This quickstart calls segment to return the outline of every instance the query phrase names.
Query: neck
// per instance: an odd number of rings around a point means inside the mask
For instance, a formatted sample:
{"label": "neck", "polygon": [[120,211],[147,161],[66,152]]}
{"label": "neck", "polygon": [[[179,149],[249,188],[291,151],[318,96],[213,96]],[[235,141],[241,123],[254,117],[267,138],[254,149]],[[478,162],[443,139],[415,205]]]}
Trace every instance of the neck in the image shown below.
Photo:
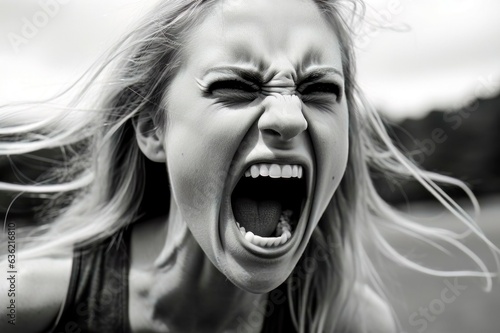
{"label": "neck", "polygon": [[[163,246],[160,251],[156,251],[157,257],[151,268],[146,270],[148,276],[145,288],[146,300],[149,308],[148,315],[156,327],[162,327],[175,332],[220,332],[236,330],[240,327],[244,327],[246,332],[260,332],[263,324],[262,308],[265,306],[267,295],[253,294],[242,290],[235,286],[211,263],[189,231],[173,253],[167,256],[164,250],[167,246],[164,235],[155,237],[163,240]],[[158,229],[153,227],[157,234]]]}

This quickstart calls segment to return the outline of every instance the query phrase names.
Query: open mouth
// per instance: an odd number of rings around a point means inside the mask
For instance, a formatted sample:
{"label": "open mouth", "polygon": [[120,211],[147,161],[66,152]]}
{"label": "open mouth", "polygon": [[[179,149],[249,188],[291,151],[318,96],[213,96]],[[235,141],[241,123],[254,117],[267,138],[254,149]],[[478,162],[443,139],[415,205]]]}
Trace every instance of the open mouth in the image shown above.
{"label": "open mouth", "polygon": [[237,184],[231,196],[231,202],[236,223],[242,235],[248,242],[261,247],[277,247],[286,243],[292,238],[303,210],[306,199],[306,182],[301,165],[256,164],[251,166]]}

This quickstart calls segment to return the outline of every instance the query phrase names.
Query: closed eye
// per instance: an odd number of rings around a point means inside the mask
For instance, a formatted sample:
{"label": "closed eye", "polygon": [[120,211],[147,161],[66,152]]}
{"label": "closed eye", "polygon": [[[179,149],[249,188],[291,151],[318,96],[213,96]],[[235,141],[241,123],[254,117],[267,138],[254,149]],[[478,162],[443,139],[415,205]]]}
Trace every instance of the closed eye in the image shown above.
{"label": "closed eye", "polygon": [[340,88],[337,84],[329,82],[316,82],[318,83],[313,83],[306,86],[302,89],[298,91],[303,95],[329,94],[332,94],[338,97],[340,97]]}
{"label": "closed eye", "polygon": [[207,89],[209,93],[224,93],[224,91],[229,93],[232,91],[239,92],[254,93],[259,91],[258,87],[252,85],[238,80],[221,80],[213,83],[209,85],[208,89]]}

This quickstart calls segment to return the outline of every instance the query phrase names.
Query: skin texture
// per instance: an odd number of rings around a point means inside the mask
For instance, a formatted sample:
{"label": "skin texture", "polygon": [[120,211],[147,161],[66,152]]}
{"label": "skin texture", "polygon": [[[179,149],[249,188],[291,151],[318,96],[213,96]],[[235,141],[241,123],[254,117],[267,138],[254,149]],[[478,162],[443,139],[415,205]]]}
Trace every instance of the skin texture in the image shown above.
{"label": "skin texture", "polygon": [[[283,282],[292,271],[304,250],[311,234],[340,181],[345,170],[348,148],[348,113],[343,91],[343,80],[339,42],[334,33],[313,3],[308,1],[259,1],[252,2],[238,1],[221,2],[206,20],[194,29],[185,48],[186,61],[173,81],[167,95],[168,127],[160,139],[164,148],[172,193],[170,221],[180,219],[187,223],[192,234],[212,263],[234,284],[250,292],[268,292]],[[252,247],[239,235],[231,208],[230,197],[232,190],[243,173],[255,162],[304,165],[308,185],[308,200],[293,238],[278,250]],[[239,80],[248,84],[248,80],[237,72],[243,70],[260,77],[261,82],[250,82],[257,92],[223,87],[210,91],[215,81]],[[333,91],[323,91],[312,86],[318,83],[327,83]],[[320,78],[306,79],[313,73],[319,73]]]}

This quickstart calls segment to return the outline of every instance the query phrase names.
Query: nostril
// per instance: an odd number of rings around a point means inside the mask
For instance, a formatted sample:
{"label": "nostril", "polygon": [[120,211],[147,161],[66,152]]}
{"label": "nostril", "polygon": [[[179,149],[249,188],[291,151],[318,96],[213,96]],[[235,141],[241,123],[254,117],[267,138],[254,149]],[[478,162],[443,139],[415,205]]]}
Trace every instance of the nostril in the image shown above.
{"label": "nostril", "polygon": [[278,131],[271,129],[265,129],[263,132],[272,136],[276,136],[280,137],[281,135]]}

